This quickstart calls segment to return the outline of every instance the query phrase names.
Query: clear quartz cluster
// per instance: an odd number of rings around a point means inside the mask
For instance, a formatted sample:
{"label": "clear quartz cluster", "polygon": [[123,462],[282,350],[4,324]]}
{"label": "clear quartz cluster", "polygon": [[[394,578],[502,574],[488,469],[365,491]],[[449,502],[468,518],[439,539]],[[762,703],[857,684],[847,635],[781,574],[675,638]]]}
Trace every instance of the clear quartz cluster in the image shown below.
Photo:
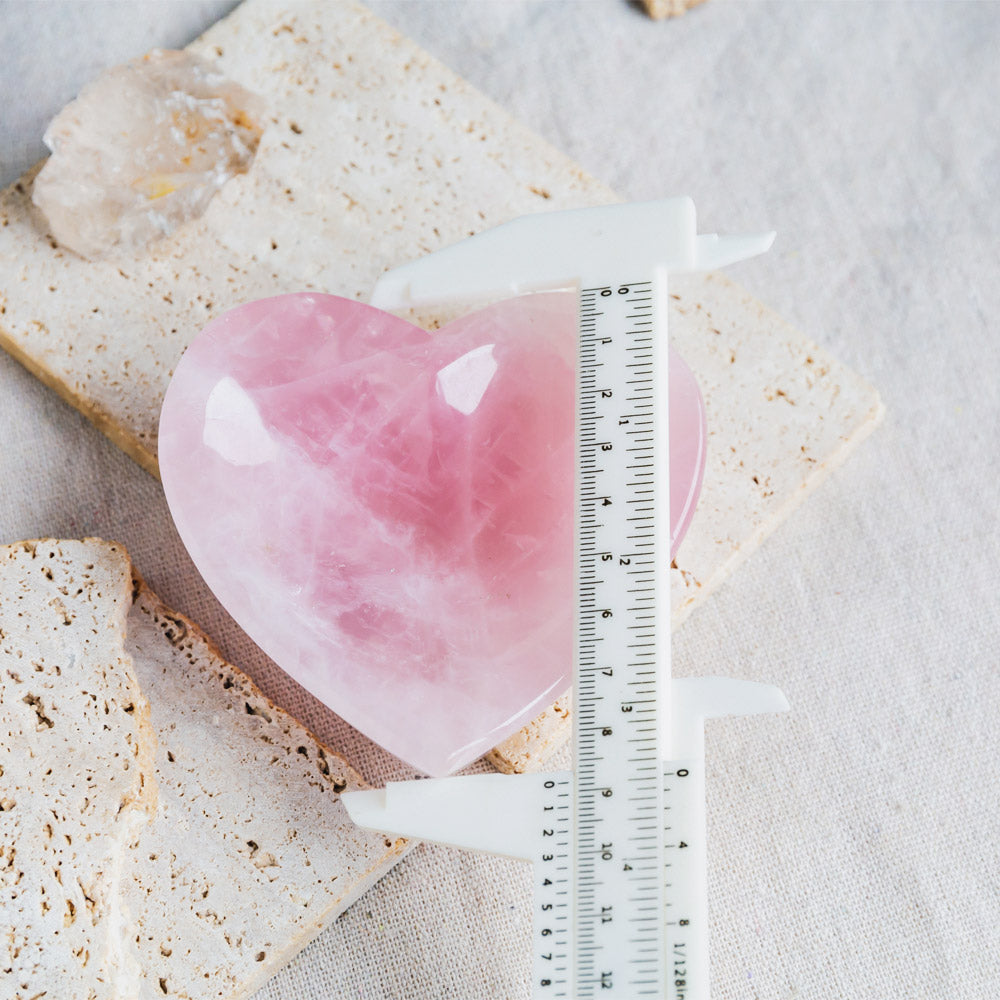
{"label": "clear quartz cluster", "polygon": [[34,181],[33,201],[43,212],[58,243],[89,259],[99,259],[114,251],[135,252],[203,213],[214,194],[233,176],[248,171],[262,133],[265,109],[262,99],[222,75],[210,62],[185,52],[155,50],[145,56],[109,70],[88,85],[51,123],[43,139],[53,153]]}

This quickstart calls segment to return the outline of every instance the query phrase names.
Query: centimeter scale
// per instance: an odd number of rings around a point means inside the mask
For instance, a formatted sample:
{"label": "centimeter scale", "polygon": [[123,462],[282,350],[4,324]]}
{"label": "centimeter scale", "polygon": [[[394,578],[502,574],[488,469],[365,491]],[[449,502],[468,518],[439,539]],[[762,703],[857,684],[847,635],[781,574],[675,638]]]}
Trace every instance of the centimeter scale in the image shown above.
{"label": "centimeter scale", "polygon": [[774,234],[744,237],[696,236],[694,204],[687,197],[524,216],[391,271],[378,282],[371,304],[393,310],[575,286],[578,292],[576,555],[576,653],[574,666],[572,771],[522,775],[488,774],[392,783],[384,789],[343,794],[350,817],[362,827],[533,861],[535,890],[532,995],[536,998],[655,998],[707,1000],[709,984],[704,795],[703,720],[709,716],[787,710],[783,694],[769,685],[719,678],[670,679],[670,552],[667,342],[667,274],[712,269],[766,251]]}

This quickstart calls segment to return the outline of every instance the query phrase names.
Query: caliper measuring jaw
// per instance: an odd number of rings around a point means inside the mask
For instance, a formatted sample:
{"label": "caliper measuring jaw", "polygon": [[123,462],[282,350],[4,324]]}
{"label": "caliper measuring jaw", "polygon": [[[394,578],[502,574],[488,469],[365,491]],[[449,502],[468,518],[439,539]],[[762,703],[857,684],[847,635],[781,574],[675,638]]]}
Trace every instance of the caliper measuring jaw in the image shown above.
{"label": "caliper measuring jaw", "polygon": [[393,269],[378,279],[369,304],[390,311],[437,304],[516,295],[561,288],[582,288],[604,284],[608,275],[631,274],[644,277],[655,271],[682,273],[716,269],[766,252],[774,241],[775,233],[741,236],[697,235],[694,202],[685,196],[649,202],[637,202],[540,213],[516,218]]}
{"label": "caliper measuring jaw", "polygon": [[[652,495],[643,548],[626,555],[624,513],[587,514],[585,449],[577,448],[577,630],[574,670],[573,771],[517,775],[487,774],[391,783],[383,789],[343,793],[344,804],[357,826],[535,863],[533,997],[707,1000],[709,994],[703,720],[715,716],[786,711],[784,694],[769,684],[712,677],[670,680],[669,621],[669,610],[669,489],[653,478],[640,484]],[[713,269],[766,251],[775,234],[734,237],[696,234],[694,205],[688,197],[542,213],[521,217],[390,271],[377,283],[371,304],[395,311],[574,287],[581,302],[577,439],[586,420],[601,420],[580,400],[599,394],[587,365],[617,389],[636,376],[634,355],[616,355],[622,315],[644,301],[645,354],[643,415],[650,424],[646,477],[668,472],[666,337],[668,274]],[[598,556],[610,563],[646,563],[648,571],[630,567],[628,579],[595,570]],[[598,362],[593,330],[604,323],[597,345],[611,345]],[[654,595],[635,599],[624,592],[632,584]],[[606,477],[618,474],[602,459]]]}

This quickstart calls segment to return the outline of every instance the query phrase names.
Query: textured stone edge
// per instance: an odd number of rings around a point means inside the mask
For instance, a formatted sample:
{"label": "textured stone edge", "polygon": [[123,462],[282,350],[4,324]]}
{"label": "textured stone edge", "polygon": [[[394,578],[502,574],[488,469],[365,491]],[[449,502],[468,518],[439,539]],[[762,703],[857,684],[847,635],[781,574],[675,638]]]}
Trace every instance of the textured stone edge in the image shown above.
{"label": "textured stone edge", "polygon": [[[330,805],[339,800],[342,780],[351,789],[368,787],[360,773],[341,755],[328,747],[310,730],[266,696],[250,677],[225,657],[212,640],[193,620],[169,607],[148,587],[123,543],[92,537],[69,539],[43,537],[0,546],[5,553],[23,551],[32,557],[51,549],[64,561],[110,561],[119,567],[122,587],[113,631],[128,669],[126,686],[135,705],[134,722],[140,737],[136,760],[139,770],[139,786],[122,802],[144,818],[141,829],[128,827],[123,831],[122,856],[110,877],[116,886],[120,879],[132,879],[148,832],[164,821],[157,792],[162,778],[159,759],[163,721],[171,718],[171,702],[156,696],[156,686],[143,684],[143,671],[136,663],[131,631],[134,613],[148,614],[152,632],[165,660],[183,676],[198,670],[208,689],[226,689],[220,700],[234,702],[241,719],[240,702],[247,701],[246,715],[265,715],[269,724],[282,731],[288,748],[309,741],[310,753],[299,750],[308,761],[321,759],[326,767],[317,769],[316,781],[326,783]],[[218,995],[226,1000],[243,1000],[273,977],[416,845],[405,838],[355,829],[342,808],[331,817],[330,832],[336,833],[334,819],[376,847],[359,847],[357,868],[348,868],[353,877],[326,895],[307,921],[275,942],[266,963],[252,963],[247,974]],[[158,893],[155,906],[167,915],[191,904],[183,894]],[[212,760],[199,759],[194,781],[214,771]],[[290,799],[297,799],[303,791],[296,782],[287,784]],[[126,942],[140,925],[126,916],[128,931],[122,940]],[[166,842],[184,834],[167,824]],[[127,898],[123,887],[114,890],[118,907]],[[209,788],[227,779],[220,771],[205,787]],[[173,641],[171,630],[183,637],[184,644]],[[208,715],[204,724],[210,728],[217,723]]]}
{"label": "textured stone edge", "polygon": [[[226,658],[207,634],[191,619],[167,606],[145,582],[133,563],[133,608],[149,615],[154,625],[157,617],[179,628],[186,638],[191,637],[197,647],[198,670],[209,669],[222,675],[235,674],[240,698],[251,697],[255,712],[270,714],[277,727],[288,726],[300,734],[295,738],[310,739],[317,753],[313,755],[338,764],[330,773],[348,779],[350,788],[368,787],[360,773],[340,754],[326,745],[304,725],[270,699],[247,674]],[[226,994],[227,1000],[243,1000],[260,988],[290,962],[338,917],[409,852],[416,843],[403,838],[385,835],[385,847],[363,872],[323,909],[313,914],[309,923],[284,942],[276,942],[266,962],[252,972],[232,994]],[[335,777],[328,775],[334,795],[340,797],[334,786]],[[182,657],[181,667],[188,668]]]}
{"label": "textured stone edge", "polygon": [[111,415],[82,395],[75,393],[69,386],[22,349],[18,343],[7,335],[5,329],[0,325],[0,347],[31,374],[53,391],[66,403],[78,411],[115,445],[147,472],[158,479],[159,471],[156,457],[138,441],[128,434],[127,430]]}
{"label": "textured stone edge", "polygon": [[528,724],[509,737],[487,754],[486,759],[496,768],[505,773],[524,773],[540,770],[545,764],[568,740],[572,727],[572,692],[568,691],[551,706]]}

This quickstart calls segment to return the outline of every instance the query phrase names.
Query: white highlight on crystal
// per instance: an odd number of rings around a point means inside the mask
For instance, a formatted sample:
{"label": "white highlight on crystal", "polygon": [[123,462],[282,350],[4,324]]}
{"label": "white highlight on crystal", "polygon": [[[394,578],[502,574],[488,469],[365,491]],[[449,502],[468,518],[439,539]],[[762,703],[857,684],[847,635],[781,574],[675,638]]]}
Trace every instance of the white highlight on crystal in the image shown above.
{"label": "white highlight on crystal", "polygon": [[477,348],[460,357],[438,372],[436,382],[437,390],[447,403],[460,412],[467,415],[475,411],[498,369],[497,363],[493,355],[494,345],[488,344]]}
{"label": "white highlight on crystal", "polygon": [[203,443],[232,465],[243,466],[260,465],[276,459],[279,447],[269,433],[253,400],[234,378],[226,375],[213,387],[206,401]]}

